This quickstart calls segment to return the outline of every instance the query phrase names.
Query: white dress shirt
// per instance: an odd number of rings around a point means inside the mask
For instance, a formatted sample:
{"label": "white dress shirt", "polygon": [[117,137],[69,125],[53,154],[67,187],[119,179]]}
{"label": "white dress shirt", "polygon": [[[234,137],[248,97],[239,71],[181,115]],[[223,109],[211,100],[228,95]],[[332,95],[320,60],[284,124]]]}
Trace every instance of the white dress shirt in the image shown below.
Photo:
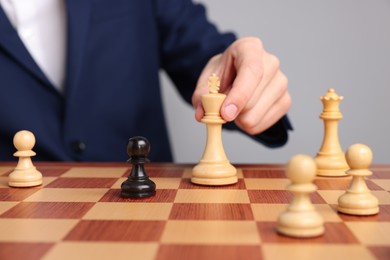
{"label": "white dress shirt", "polygon": [[66,16],[64,0],[0,0],[1,5],[11,23],[14,27],[25,46],[35,61],[54,86],[62,93],[64,89],[64,85],[66,57]]}

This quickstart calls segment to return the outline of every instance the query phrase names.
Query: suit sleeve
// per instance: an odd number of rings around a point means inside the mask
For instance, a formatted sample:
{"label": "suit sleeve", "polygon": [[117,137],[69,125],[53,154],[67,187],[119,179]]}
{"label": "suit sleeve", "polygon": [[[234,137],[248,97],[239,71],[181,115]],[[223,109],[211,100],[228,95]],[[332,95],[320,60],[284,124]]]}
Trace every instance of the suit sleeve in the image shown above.
{"label": "suit sleeve", "polygon": [[202,5],[193,3],[188,0],[162,0],[160,1],[156,0],[156,12],[159,31],[160,43],[160,56],[161,66],[167,73],[170,78],[175,84],[182,96],[187,102],[191,103],[191,98],[198,78],[202,70],[210,58],[215,55],[224,51],[236,38],[233,33],[222,33],[218,32],[217,28],[207,20],[205,9]]}
{"label": "suit sleeve", "polygon": [[[156,0],[155,5],[157,25],[159,30],[160,50],[160,66],[165,71],[176,86],[180,94],[189,104],[199,76],[205,66],[211,57],[224,51],[230,44],[236,40],[236,36],[232,33],[223,33],[219,32],[216,26],[208,21],[205,8],[202,5],[193,3],[189,0]],[[285,116],[269,129],[258,135],[251,137],[265,145],[271,147],[278,147],[283,145],[287,142],[288,136],[288,130],[292,129],[291,125],[287,116]],[[228,129],[238,129],[234,123],[230,123],[223,126]]]}

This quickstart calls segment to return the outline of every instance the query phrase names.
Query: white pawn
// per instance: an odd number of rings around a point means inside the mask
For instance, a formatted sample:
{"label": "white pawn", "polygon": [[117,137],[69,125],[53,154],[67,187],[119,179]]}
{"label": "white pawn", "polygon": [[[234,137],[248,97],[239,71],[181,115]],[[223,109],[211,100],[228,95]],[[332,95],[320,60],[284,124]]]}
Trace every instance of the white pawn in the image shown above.
{"label": "white pawn", "polygon": [[296,155],[289,160],[287,167],[287,177],[293,182],[286,188],[293,193],[293,199],[286,211],[281,214],[278,219],[276,228],[278,232],[284,235],[295,237],[313,237],[318,236],[324,233],[324,222],[322,217],[315,209],[310,199],[310,193],[316,191],[317,187],[312,183],[316,175],[317,169],[315,161],[310,156],[304,155]]}
{"label": "white pawn", "polygon": [[371,193],[366,184],[365,180],[365,176],[369,176],[373,173],[368,169],[372,161],[373,155],[371,150],[368,146],[361,144],[354,144],[348,148],[346,155],[346,159],[350,169],[346,173],[352,176],[352,180],[350,186],[346,192],[338,198],[338,211],[342,213],[356,215],[371,215],[379,213],[379,203],[377,198],[373,195]]}
{"label": "white pawn", "polygon": [[8,185],[14,187],[30,187],[37,186],[42,184],[42,175],[36,168],[33,164],[31,160],[31,156],[37,155],[32,149],[35,144],[35,137],[31,131],[23,130],[16,133],[13,140],[14,145],[17,150],[14,154],[15,157],[19,157],[18,163],[14,171],[9,174],[9,180]]}

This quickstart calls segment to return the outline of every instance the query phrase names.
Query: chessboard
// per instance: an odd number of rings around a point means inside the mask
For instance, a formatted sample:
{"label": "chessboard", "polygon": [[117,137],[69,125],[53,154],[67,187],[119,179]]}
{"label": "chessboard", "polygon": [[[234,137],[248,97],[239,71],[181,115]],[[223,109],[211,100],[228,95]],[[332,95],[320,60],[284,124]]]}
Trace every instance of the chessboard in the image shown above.
{"label": "chessboard", "polygon": [[349,187],[350,177],[317,177],[314,182],[319,189],[311,195],[312,202],[325,221],[325,234],[312,238],[294,238],[281,235],[275,229],[277,218],[286,208],[292,197],[286,188],[289,183],[285,176],[285,165],[235,165],[238,171],[238,183],[225,186],[201,186],[190,182],[192,165],[146,163],[146,171],[157,186],[156,196],[140,199],[121,198],[120,186],[129,174],[132,165],[124,163],[35,163],[36,168],[43,174],[43,185],[30,188],[9,188],[6,179],[16,164],[3,162],[0,167],[0,259],[128,259],[225,259],[287,259],[291,260],[317,259],[390,259],[390,165],[372,165],[373,174],[367,178],[367,185],[380,202],[380,213],[372,216],[354,216],[337,213],[337,199]]}

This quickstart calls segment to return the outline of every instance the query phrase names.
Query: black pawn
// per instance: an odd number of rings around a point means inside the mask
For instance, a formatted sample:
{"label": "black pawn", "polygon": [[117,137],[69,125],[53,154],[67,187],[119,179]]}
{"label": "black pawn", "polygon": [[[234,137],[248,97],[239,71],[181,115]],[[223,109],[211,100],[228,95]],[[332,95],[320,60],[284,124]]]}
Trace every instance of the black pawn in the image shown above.
{"label": "black pawn", "polygon": [[144,164],[150,161],[146,158],[150,150],[150,145],[149,141],[145,138],[140,136],[136,136],[129,139],[127,147],[127,152],[130,157],[128,161],[132,164],[132,170],[127,180],[122,183],[121,188],[121,196],[129,198],[142,198],[149,197],[155,195],[156,191],[156,184],[151,180],[150,180],[145,171]]}

